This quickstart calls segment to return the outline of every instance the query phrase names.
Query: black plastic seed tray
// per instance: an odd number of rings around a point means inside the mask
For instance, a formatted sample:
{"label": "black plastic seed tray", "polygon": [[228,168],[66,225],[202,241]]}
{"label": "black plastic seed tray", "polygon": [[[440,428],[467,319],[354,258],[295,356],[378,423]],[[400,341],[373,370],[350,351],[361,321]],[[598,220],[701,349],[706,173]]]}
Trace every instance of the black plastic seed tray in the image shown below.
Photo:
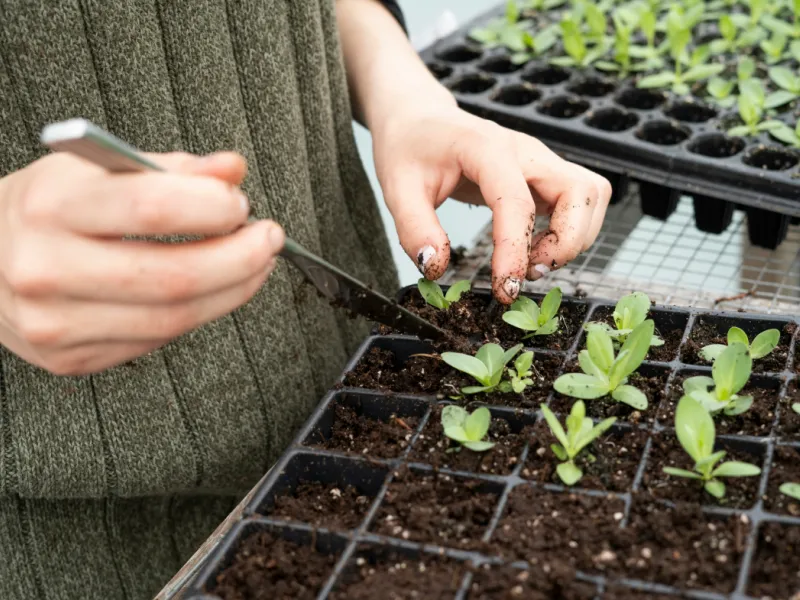
{"label": "black plastic seed tray", "polygon": [[[496,448],[503,461],[488,458],[471,462],[469,455],[446,453],[436,442],[443,438],[436,418],[441,407],[451,401],[445,392],[347,388],[347,375],[376,348],[393,352],[398,372],[409,361],[432,352],[430,344],[410,336],[370,335],[350,362],[340,383],[326,396],[245,508],[245,519],[234,527],[204,565],[187,593],[194,598],[214,599],[218,578],[232,563],[243,541],[259,531],[297,545],[293,574],[302,578],[298,565],[314,564],[316,583],[309,597],[338,598],[380,596],[390,585],[417,586],[424,597],[481,598],[532,597],[577,598],[692,598],[718,600],[789,596],[800,589],[800,506],[776,491],[797,466],[800,455],[800,422],[788,406],[799,398],[795,366],[796,318],[654,306],[650,313],[669,348],[655,361],[646,362],[639,371],[657,386],[647,412],[617,411],[618,422],[609,433],[610,444],[592,449],[599,464],[604,464],[606,448],[630,447],[630,452],[615,451],[620,462],[602,477],[588,472],[576,488],[566,488],[540,473],[556,459],[546,454],[549,441],[537,437],[541,411],[496,402],[491,405]],[[671,418],[682,376],[711,370],[697,361],[692,345],[696,335],[724,334],[734,324],[751,334],[773,326],[783,331],[775,359],[751,378],[756,394],[752,421],[717,421],[717,446],[736,458],[762,466],[762,476],[729,484],[728,502],[720,504],[701,492],[685,498],[682,480],[662,480],[663,448],[677,448]],[[309,485],[317,485],[316,499],[342,495],[346,500],[341,510],[318,510],[311,517],[277,511],[278,501]],[[534,349],[537,358],[557,365],[553,377],[570,368],[585,340],[581,329],[562,351]],[[389,422],[397,424],[391,453],[373,454],[369,432]],[[614,305],[605,301],[565,298],[561,307],[588,306],[583,322],[608,316]],[[543,399],[563,417],[559,395],[550,390]],[[360,419],[353,437],[339,426]],[[259,559],[266,569],[277,568],[272,555]],[[587,401],[588,411],[606,405],[601,401]],[[489,291],[474,291],[489,303]],[[411,293],[409,287],[399,294],[401,300]],[[413,487],[415,497],[404,495]]]}
{"label": "black plastic seed tray", "polygon": [[[664,220],[675,210],[681,193],[693,196],[697,228],[703,231],[720,234],[731,222],[732,212],[737,204],[747,211],[751,243],[773,249],[784,240],[791,217],[800,217],[800,154],[765,135],[753,138],[728,137],[724,131],[737,123],[736,109],[720,109],[694,97],[679,97],[661,91],[637,89],[633,80],[619,80],[592,70],[578,71],[549,64],[547,57],[519,65],[512,63],[503,48],[484,49],[469,38],[469,31],[503,14],[504,7],[496,7],[420,53],[436,77],[453,92],[462,107],[472,113],[539,138],[560,155],[605,175],[615,188],[612,203],[625,196],[630,178],[638,182],[643,213]],[[558,20],[561,8],[538,14],[539,27]],[[790,111],[777,117],[794,126],[794,114]]]}

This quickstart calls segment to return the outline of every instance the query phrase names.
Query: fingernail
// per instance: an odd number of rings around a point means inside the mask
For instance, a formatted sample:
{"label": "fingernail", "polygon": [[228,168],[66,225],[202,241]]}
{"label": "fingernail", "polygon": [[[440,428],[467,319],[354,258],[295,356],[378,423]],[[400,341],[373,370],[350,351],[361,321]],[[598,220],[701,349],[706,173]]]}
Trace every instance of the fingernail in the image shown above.
{"label": "fingernail", "polygon": [[197,168],[201,168],[205,167],[209,164],[212,163],[217,155],[217,153],[213,153],[207,155],[201,156],[197,158],[195,163]]}
{"label": "fingernail", "polygon": [[270,229],[268,235],[269,241],[271,245],[276,251],[283,247],[285,237],[283,232],[281,228],[277,225],[273,225]]}
{"label": "fingernail", "polygon": [[427,266],[432,258],[436,255],[436,251],[434,247],[430,245],[426,245],[418,251],[417,256],[417,264],[418,268],[423,275],[425,275]]}
{"label": "fingernail", "polygon": [[236,190],[235,195],[238,197],[242,211],[248,215],[250,211],[250,205],[249,200],[245,194],[241,190]]}
{"label": "fingernail", "polygon": [[547,265],[543,264],[537,264],[532,268],[532,273],[538,273],[538,276],[534,274],[532,278],[538,279],[547,275],[551,270]]}
{"label": "fingernail", "polygon": [[520,280],[516,278],[507,278],[503,284],[503,289],[508,296],[513,299],[516,299],[519,293],[520,289]]}

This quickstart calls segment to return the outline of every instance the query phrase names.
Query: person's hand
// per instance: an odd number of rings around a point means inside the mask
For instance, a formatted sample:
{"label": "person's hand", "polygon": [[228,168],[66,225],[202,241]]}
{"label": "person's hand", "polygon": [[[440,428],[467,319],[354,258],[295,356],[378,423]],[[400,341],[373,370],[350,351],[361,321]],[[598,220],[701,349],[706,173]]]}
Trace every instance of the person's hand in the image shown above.
{"label": "person's hand", "polygon": [[[271,272],[284,241],[283,229],[268,220],[246,225],[250,206],[238,187],[247,169],[243,158],[233,153],[221,153],[202,158],[186,154],[151,155],[168,173],[113,174],[67,154],[51,154],[0,180],[0,343],[25,360],[59,375],[77,375],[99,371],[148,353],[184,333],[234,310],[252,297]],[[122,239],[127,235],[142,237],[180,235],[214,236],[202,240],[175,244]]]}
{"label": "person's hand", "polygon": [[[443,276],[449,261],[449,241],[434,212],[449,196],[474,204],[486,204],[493,212],[493,292],[498,301],[508,304],[518,296],[521,282],[526,278],[534,280],[568,263],[594,242],[602,225],[611,193],[611,186],[606,179],[580,166],[561,159],[538,140],[469,114],[452,104],[444,103],[430,108],[399,109],[373,130],[375,163],[388,208],[393,216],[402,246],[426,278],[433,280]],[[552,215],[549,228],[532,238],[535,214]]]}

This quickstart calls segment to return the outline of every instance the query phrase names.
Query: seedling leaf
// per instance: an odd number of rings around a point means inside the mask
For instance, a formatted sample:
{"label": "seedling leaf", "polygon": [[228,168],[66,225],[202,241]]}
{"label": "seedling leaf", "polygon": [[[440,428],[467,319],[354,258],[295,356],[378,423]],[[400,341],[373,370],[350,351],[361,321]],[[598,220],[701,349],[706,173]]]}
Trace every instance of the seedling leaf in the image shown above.
{"label": "seedling leaf", "polygon": [[608,372],[614,360],[614,353],[612,340],[608,335],[591,328],[587,334],[587,354],[591,354],[593,362],[604,372]]}
{"label": "seedling leaf", "polygon": [[753,359],[758,359],[770,354],[780,341],[780,331],[777,329],[769,329],[758,334],[750,345],[750,354]]}
{"label": "seedling leaf", "polygon": [[563,448],[567,448],[569,444],[567,436],[562,426],[555,415],[546,405],[542,404],[541,409],[547,423],[551,431],[558,441],[559,441]]}
{"label": "seedling leaf", "polygon": [[442,360],[450,366],[471,376],[476,380],[488,387],[490,380],[490,374],[486,366],[482,361],[475,357],[464,354],[452,352],[445,352],[441,354]]}
{"label": "seedling leaf", "polygon": [[736,343],[727,347],[720,355],[712,367],[712,375],[716,388],[715,392],[718,399],[726,401],[743,388],[749,379],[752,367],[752,361],[747,346],[740,343]]}
{"label": "seedling leaf", "polygon": [[442,426],[446,429],[457,426],[462,428],[468,417],[468,412],[462,407],[454,405],[447,405],[442,409],[441,420]]}
{"label": "seedling leaf", "polygon": [[442,310],[446,308],[445,303],[445,299],[441,288],[438,283],[422,278],[418,282],[418,288],[424,300],[429,304],[437,308]]}
{"label": "seedling leaf", "polygon": [[562,298],[562,290],[558,287],[553,287],[547,294],[542,301],[539,317],[539,324],[542,325],[555,317],[561,304]]}
{"label": "seedling leaf", "polygon": [[470,440],[465,430],[462,426],[458,425],[453,425],[455,426],[445,427],[444,432],[447,437],[462,444]]}
{"label": "seedling leaf", "polygon": [[487,434],[490,425],[491,417],[490,411],[485,407],[480,407],[471,413],[466,420],[465,429],[468,439],[475,441],[480,440]]}
{"label": "seedling leaf", "polygon": [[464,293],[470,291],[471,285],[469,280],[463,280],[453,284],[448,290],[445,295],[445,299],[451,304],[459,301]]}
{"label": "seedling leaf", "polygon": [[740,477],[755,476],[761,474],[761,469],[757,466],[742,462],[736,461],[729,461],[722,464],[713,471],[712,475],[715,477]]}
{"label": "seedling leaf", "polygon": [[538,322],[526,312],[515,310],[512,309],[505,312],[502,317],[505,322],[512,326],[525,331],[536,331],[538,328]]}
{"label": "seedling leaf", "polygon": [[569,460],[568,456],[563,446],[559,444],[551,444],[550,448],[559,460],[564,461]]}
{"label": "seedling leaf", "polygon": [[638,389],[630,385],[621,385],[612,392],[612,398],[617,401],[627,404],[637,410],[646,410],[648,406],[648,401],[646,395]]}
{"label": "seedling leaf", "polygon": [[734,326],[729,329],[727,335],[727,344],[732,345],[735,343],[739,343],[743,344],[748,347],[749,341],[747,334],[740,328]]}
{"label": "seedling leaf", "polygon": [[494,442],[482,441],[473,442],[475,441],[470,441],[463,444],[466,448],[475,452],[483,452],[492,448],[495,444]]}
{"label": "seedling leaf", "polygon": [[609,384],[593,376],[580,373],[573,373],[560,376],[554,383],[554,389],[560,393],[574,398],[585,399],[595,399],[607,395],[609,391]]}
{"label": "seedling leaf", "polygon": [[663,472],[664,472],[670,475],[687,478],[700,480],[702,477],[694,472],[682,469],[670,467],[663,467]]}
{"label": "seedling leaf", "polygon": [[675,416],[675,424],[676,434],[681,445],[687,453],[696,463],[709,456],[713,448],[715,436],[715,428],[713,420],[707,411],[697,402],[689,396],[683,396],[679,401]]}
{"label": "seedling leaf", "polygon": [[725,494],[725,484],[718,480],[710,480],[705,483],[704,487],[707,492],[713,496],[718,499],[723,498]]}
{"label": "seedling leaf", "polygon": [[779,489],[781,493],[797,500],[800,500],[800,484],[788,482],[781,485]]}
{"label": "seedling leaf", "polygon": [[583,474],[580,468],[576,466],[572,461],[560,463],[557,467],[556,470],[559,477],[565,485],[572,486],[580,480]]}
{"label": "seedling leaf", "polygon": [[625,378],[636,370],[644,359],[649,349],[654,330],[654,321],[646,320],[635,327],[628,336],[609,372],[609,377],[611,388],[616,388]]}
{"label": "seedling leaf", "polygon": [[711,344],[704,347],[699,351],[699,355],[705,360],[709,362],[714,362],[719,356],[727,347],[726,345],[722,344]]}

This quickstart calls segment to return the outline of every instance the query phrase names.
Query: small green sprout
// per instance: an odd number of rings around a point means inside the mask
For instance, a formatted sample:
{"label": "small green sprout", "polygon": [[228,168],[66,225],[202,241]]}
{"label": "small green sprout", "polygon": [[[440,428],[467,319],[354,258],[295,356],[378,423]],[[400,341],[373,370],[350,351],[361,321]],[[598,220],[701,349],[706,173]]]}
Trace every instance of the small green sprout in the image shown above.
{"label": "small green sprout", "polygon": [[566,0],[528,0],[521,5],[524,8],[536,11],[548,11],[561,6],[566,3]]}
{"label": "small green sprout", "polygon": [[[528,351],[519,355],[514,362],[513,368],[508,367],[510,382],[502,382],[500,385],[501,391],[512,391],[520,395],[528,386],[533,384],[531,377],[533,373],[532,368],[532,364],[534,356],[534,352]],[[510,390],[505,389],[507,386]]]}
{"label": "small green sprout", "polygon": [[502,317],[505,322],[518,329],[528,332],[524,339],[542,335],[550,335],[558,330],[558,319],[557,315],[562,299],[562,290],[558,287],[553,287],[542,300],[541,307],[528,297],[521,297],[512,304],[509,310],[504,313]]}
{"label": "small green sprout", "polygon": [[795,403],[792,405],[792,409],[795,413],[800,414],[800,403]]}
{"label": "small green sprout", "polygon": [[480,347],[475,356],[453,352],[445,352],[441,354],[442,360],[450,366],[474,378],[481,386],[468,386],[461,389],[461,393],[468,395],[492,392],[500,386],[505,367],[524,346],[519,344],[504,352],[502,347],[493,343],[487,343]]}
{"label": "small green sprout", "polygon": [[781,493],[796,500],[800,501],[800,483],[783,483],[779,489]]}
{"label": "small green sprout", "polygon": [[557,26],[552,25],[543,29],[535,35],[525,32],[522,38],[522,48],[514,49],[510,57],[511,62],[515,64],[522,64],[542,55],[552,48],[558,42]]}
{"label": "small green sprout", "polygon": [[766,60],[768,64],[774,64],[782,61],[783,60],[788,40],[786,36],[776,32],[770,39],[761,41],[759,46],[764,53]]}
{"label": "small green sprout", "polygon": [[714,452],[715,434],[715,425],[709,413],[697,402],[689,396],[683,396],[679,402],[676,410],[675,423],[676,434],[681,445],[695,463],[693,471],[670,467],[663,467],[665,474],[702,481],[705,490],[717,499],[724,498],[726,487],[719,477],[743,477],[760,475],[761,469],[757,466],[737,461],[729,461],[716,466],[719,461],[726,455],[725,451]]}
{"label": "small green sprout", "polygon": [[755,72],[756,64],[752,58],[745,56],[740,59],[737,65],[737,74],[735,80],[726,80],[720,77],[714,77],[710,79],[707,85],[707,91],[717,104],[728,108],[734,106],[738,100],[737,94],[733,94],[734,89],[743,82],[751,78]]}
{"label": "small green sprout", "polygon": [[780,331],[777,329],[771,329],[763,331],[756,336],[751,344],[747,335],[743,330],[738,327],[732,327],[728,330],[727,337],[727,345],[723,344],[711,344],[702,348],[699,353],[702,358],[709,362],[714,362],[727,347],[735,343],[739,343],[745,346],[749,351],[751,358],[755,360],[762,358],[771,353],[778,344],[780,340]]}
{"label": "small green sprout", "polygon": [[790,127],[782,122],[780,122],[780,125],[770,130],[770,135],[775,138],[784,143],[795,148],[800,148],[800,119],[796,123],[794,128]]}
{"label": "small green sprout", "polygon": [[521,20],[519,7],[514,0],[509,0],[506,5],[506,12],[504,17],[494,19],[484,26],[472,29],[469,34],[470,38],[480,43],[485,47],[492,47],[503,46],[514,52],[524,52],[526,48],[526,35],[530,35],[528,31],[533,22],[526,20]]}
{"label": "small green sprout", "polygon": [[618,355],[615,357],[611,337],[602,329],[591,329],[587,335],[587,348],[580,351],[578,358],[583,373],[571,373],[560,376],[554,383],[555,390],[567,396],[583,399],[596,399],[610,394],[615,401],[624,403],[638,410],[647,409],[648,403],[646,395],[635,387],[626,384],[628,376],[636,370],[644,359],[649,349],[649,342],[653,336],[654,324],[653,320],[646,320],[633,329],[622,346]]}
{"label": "small green sprout", "polygon": [[586,447],[606,432],[616,421],[615,417],[608,418],[595,426],[590,418],[586,417],[584,401],[579,400],[574,403],[566,420],[567,430],[566,433],[555,415],[546,405],[542,404],[541,409],[547,423],[552,433],[559,443],[550,445],[551,450],[562,462],[556,469],[558,475],[564,484],[571,486],[578,482],[583,475],[582,471],[574,462],[575,457]]}
{"label": "small green sprout", "polygon": [[710,47],[711,54],[716,55],[732,52],[758,44],[766,35],[763,29],[759,28],[746,29],[740,32],[733,18],[729,15],[725,14],[720,17],[718,26],[722,37],[711,42]]}
{"label": "small green sprout", "polygon": [[[597,328],[602,329],[614,340],[619,343],[623,343],[636,326],[644,322],[650,309],[651,303],[649,297],[641,292],[635,292],[621,298],[616,304],[613,314],[613,318],[616,329],[603,322],[590,322],[583,327],[587,332]],[[650,346],[660,346],[664,344],[663,340],[654,334],[650,342]]]}
{"label": "small green sprout", "polygon": [[583,36],[579,22],[570,18],[566,18],[561,21],[562,44],[567,55],[551,59],[550,63],[560,66],[586,68],[591,66],[606,54],[610,45],[604,37],[595,47],[590,48],[588,44],[590,40]]}
{"label": "small green sprout", "polygon": [[450,287],[445,295],[438,283],[422,278],[418,282],[418,289],[424,300],[430,305],[441,310],[447,310],[453,303],[458,302],[463,294],[470,290],[470,282],[467,280],[457,282]]}
{"label": "small green sprout", "polygon": [[475,452],[483,452],[490,449],[494,446],[494,442],[484,441],[489,429],[491,421],[491,412],[485,407],[478,408],[470,414],[464,408],[450,404],[442,409],[441,420],[445,436],[460,444],[454,451],[458,451],[462,446]]}
{"label": "small green sprout", "polygon": [[780,89],[770,94],[765,98],[765,107],[768,109],[773,108],[777,108],[795,100],[800,97],[800,76],[796,75],[792,70],[786,67],[778,66],[774,66],[769,69],[768,73],[769,77]]}
{"label": "small green sprout", "polygon": [[734,136],[742,136],[746,135],[755,136],[763,131],[769,131],[780,126],[780,121],[774,120],[762,121],[766,108],[766,95],[759,79],[749,79],[739,82],[738,112],[744,125],[734,127],[728,130],[728,134]]}
{"label": "small green sprout", "polygon": [[656,47],[655,39],[657,28],[657,19],[656,14],[652,7],[648,7],[647,4],[643,4],[639,12],[639,27],[644,35],[646,42],[645,46],[631,45],[630,50],[631,57],[642,60],[642,67],[646,69],[659,69],[663,67],[664,63],[663,55],[669,47],[668,40],[657,46]]}
{"label": "small green sprout", "polygon": [[[735,341],[722,351],[714,362],[712,370],[712,377],[704,376],[697,376],[686,379],[683,384],[683,391],[712,415],[722,412],[726,415],[733,416],[746,412],[751,406],[753,402],[753,396],[739,396],[738,392],[745,386],[750,377],[752,366],[752,358],[746,345]],[[709,390],[712,385],[714,390]]]}

